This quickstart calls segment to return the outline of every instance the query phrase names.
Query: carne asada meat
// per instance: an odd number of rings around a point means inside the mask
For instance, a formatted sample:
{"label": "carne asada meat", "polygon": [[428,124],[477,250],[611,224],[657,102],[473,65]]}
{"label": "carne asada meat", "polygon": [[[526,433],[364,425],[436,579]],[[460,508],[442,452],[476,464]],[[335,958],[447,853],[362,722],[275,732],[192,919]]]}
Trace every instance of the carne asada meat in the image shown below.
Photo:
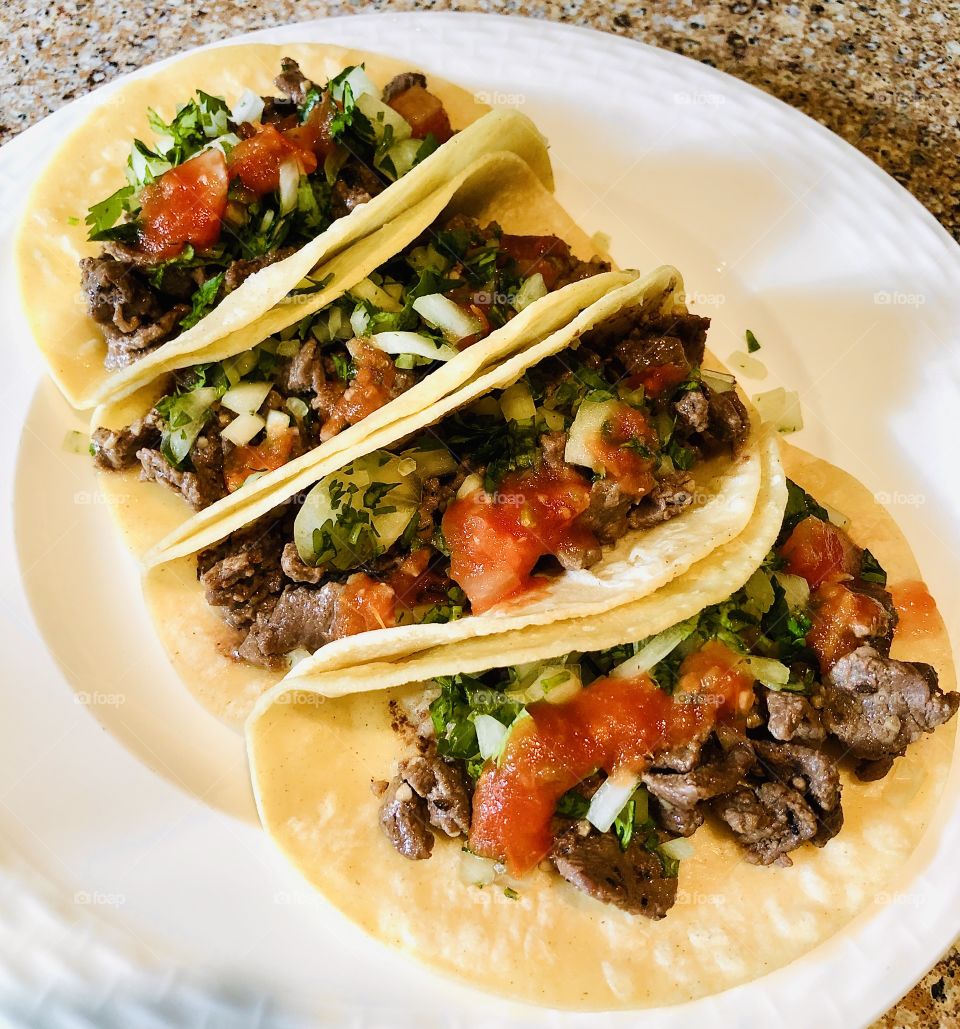
{"label": "carne asada meat", "polygon": [[405,72],[397,75],[387,83],[382,92],[381,98],[383,102],[388,104],[397,96],[416,86],[427,89],[427,77],[418,72]]}
{"label": "carne asada meat", "polygon": [[663,918],[676,901],[678,879],[664,874],[661,862],[657,855],[634,843],[622,851],[615,837],[608,833],[581,835],[576,826],[572,827],[556,839],[551,854],[551,859],[560,875],[578,889],[603,903],[608,903],[632,914],[639,914],[655,920]]}
{"label": "carne asada meat", "polygon": [[778,782],[765,782],[756,787],[747,787],[719,797],[712,801],[712,809],[731,829],[752,863],[766,865],[773,864],[788,865],[792,863],[787,855],[803,843],[814,838],[818,830],[817,816],[799,791]]}
{"label": "carne asada meat", "polygon": [[960,693],[940,691],[935,670],[928,664],[899,661],[883,656],[870,646],[862,646],[837,660],[825,678],[823,719],[827,730],[843,742],[854,756],[869,762],[902,755],[909,744],[954,716],[960,703]]}
{"label": "carne asada meat", "polygon": [[141,276],[135,264],[116,260],[110,256],[81,259],[82,287],[87,296],[90,316],[100,327],[107,345],[105,365],[110,371],[126,367],[177,334],[180,322],[190,311],[190,305],[177,302],[170,305]]}
{"label": "carne asada meat", "polygon": [[766,729],[775,739],[785,742],[796,740],[807,742],[822,742],[826,737],[826,730],[823,725],[820,710],[808,697],[798,694],[779,691],[767,690],[763,693],[767,710]]}
{"label": "carne asada meat", "polygon": [[98,467],[108,470],[118,471],[135,466],[138,462],[138,452],[145,448],[152,448],[160,443],[161,433],[155,414],[151,411],[144,417],[135,421],[125,428],[118,430],[102,428],[96,429],[91,438],[91,445],[95,461]]}
{"label": "carne asada meat", "polygon": [[458,765],[442,760],[431,747],[426,752],[400,762],[397,775],[386,787],[380,809],[380,823],[392,845],[404,856],[416,860],[430,857],[434,840],[430,825],[451,838],[469,834],[470,818],[470,794],[465,775]]}

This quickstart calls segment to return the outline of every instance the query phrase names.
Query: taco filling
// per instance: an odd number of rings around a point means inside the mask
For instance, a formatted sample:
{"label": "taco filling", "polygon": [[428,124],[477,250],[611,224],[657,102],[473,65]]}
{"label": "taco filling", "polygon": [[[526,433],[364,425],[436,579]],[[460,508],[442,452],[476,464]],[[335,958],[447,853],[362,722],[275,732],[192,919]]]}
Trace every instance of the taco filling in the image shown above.
{"label": "taco filling", "polygon": [[809,843],[822,848],[843,826],[839,767],[849,763],[861,781],[882,777],[913,742],[955,715],[960,694],[940,691],[936,670],[925,664],[894,660],[888,655],[898,619],[883,569],[800,488],[790,483],[790,497],[779,541],[759,570],[729,599],[646,640],[600,652],[570,655],[548,662],[441,678],[408,704],[391,701],[391,724],[415,752],[403,758],[392,781],[375,781],[381,827],[398,854],[413,860],[429,858],[437,835],[463,840],[465,881],[485,886],[506,875],[522,890],[522,876],[537,866],[548,867],[588,895],[633,913],[661,919],[676,900],[679,860],[691,852],[688,838],[709,818],[729,831],[751,863],[790,865],[789,853]]}
{"label": "taco filling", "polygon": [[221,362],[196,365],[174,373],[174,388],[143,417],[121,430],[96,429],[90,447],[98,466],[111,471],[140,466],[142,479],[157,481],[182,494],[194,509],[200,510],[240,488],[249,478],[272,470],[328,440],[402,394],[430,372],[509,321],[519,311],[552,290],[610,268],[602,260],[579,261],[559,237],[504,234],[496,222],[484,226],[460,214],[431,229],[332,304],[246,352]]}
{"label": "taco filling", "polygon": [[314,651],[333,639],[403,623],[449,621],[522,595],[561,571],[595,565],[606,549],[634,531],[674,517],[694,502],[695,486],[690,470],[708,456],[734,453],[750,434],[750,420],[730,377],[701,370],[708,319],[684,313],[653,317],[633,306],[584,334],[577,346],[536,365],[508,389],[495,391],[400,444],[393,453],[376,451],[325,477],[306,493],[198,555],[198,571],[208,601],[241,636],[236,655],[255,664],[280,668],[291,652]]}
{"label": "taco filling", "polygon": [[398,75],[380,94],[361,67],[347,67],[322,87],[306,78],[295,61],[284,58],[276,84],[281,97],[260,97],[247,89],[230,109],[224,99],[198,91],[167,124],[152,110],[148,118],[155,135],[151,145],[135,139],[126,168],[128,184],[88,210],[89,239],[104,244],[100,256],[81,260],[82,281],[90,315],[102,329],[107,346],[106,368],[123,368],[193,325],[253,273],[288,256],[402,176],[453,135],[442,101],[428,91],[425,77],[415,72]]}

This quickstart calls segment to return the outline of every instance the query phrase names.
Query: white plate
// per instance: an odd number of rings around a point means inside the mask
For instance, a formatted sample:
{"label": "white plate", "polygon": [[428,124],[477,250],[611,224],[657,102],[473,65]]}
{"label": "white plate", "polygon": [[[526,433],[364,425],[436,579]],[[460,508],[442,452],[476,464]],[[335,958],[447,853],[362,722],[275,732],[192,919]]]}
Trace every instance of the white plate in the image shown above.
{"label": "white plate", "polygon": [[[309,1017],[341,1025],[586,1025],[591,1019],[517,1007],[455,986],[373,943],[313,895],[254,828],[240,740],[196,708],[178,685],[144,617],[133,567],[98,500],[89,461],[61,449],[66,429],[83,427],[45,379],[17,307],[9,239],[33,173],[66,129],[116,88],[111,84],[26,131],[0,152],[0,220],[4,330],[0,409],[2,507],[0,637],[4,655],[0,726],[0,1013],[23,1025],[64,1025],[86,1012],[97,1025],[296,1025]],[[912,197],[854,150],[791,108],[698,63],[618,38],[539,22],[474,15],[377,15],[271,29],[244,39],[329,41],[388,52],[488,94],[493,102],[522,104],[551,140],[560,198],[587,229],[610,232],[617,261],[643,268],[668,260],[682,268],[697,311],[712,316],[711,347],[725,358],[753,328],[771,375],[757,389],[783,384],[801,389],[807,426],[798,442],[853,472],[887,499],[912,542],[949,625],[960,616],[958,541],[960,489],[952,416],[960,404],[960,250]],[[939,832],[928,834],[902,885],[907,902],[879,908],[796,964],[752,984],[685,1007],[604,1019],[610,1026],[755,1025],[846,1027],[865,1024],[911,986],[950,943],[960,922],[960,887],[953,862],[960,840],[955,767]]]}

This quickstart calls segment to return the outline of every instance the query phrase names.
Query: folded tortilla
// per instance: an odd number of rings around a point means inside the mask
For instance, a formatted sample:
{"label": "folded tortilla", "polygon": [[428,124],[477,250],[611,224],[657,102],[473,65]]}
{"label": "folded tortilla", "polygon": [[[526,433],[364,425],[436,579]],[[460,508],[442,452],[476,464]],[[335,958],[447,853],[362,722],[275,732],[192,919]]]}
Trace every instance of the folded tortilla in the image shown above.
{"label": "folded tortilla", "polygon": [[[312,277],[327,283],[318,292],[284,299],[256,320],[197,351],[181,352],[179,340],[155,351],[131,367],[147,382],[134,393],[99,406],[92,415],[91,433],[99,428],[119,429],[142,417],[170,388],[172,370],[203,362],[220,361],[251,349],[265,339],[323,310],[420,236],[438,218],[465,214],[484,224],[494,220],[509,234],[555,235],[567,242],[575,255],[587,259],[595,252],[591,242],[524,161],[509,151],[484,155],[410,208],[316,269]],[[168,548],[174,539],[194,535],[284,488],[285,482],[338,456],[362,453],[366,438],[431,407],[494,364],[525,345],[544,326],[568,320],[609,291],[637,277],[635,272],[599,274],[536,300],[499,329],[428,374],[406,392],[320,446],[243,487],[195,515],[183,498],[155,482],[139,482],[139,466],[121,472],[98,471],[99,486],[130,547],[139,555],[163,541]]]}
{"label": "folded tortilla", "polygon": [[[536,870],[517,882],[515,899],[494,885],[479,889],[460,877],[462,840],[438,840],[429,861],[409,861],[397,855],[381,831],[371,780],[388,778],[399,754],[388,703],[417,696],[431,678],[598,649],[644,638],[726,598],[746,582],[778,535],[785,498],[784,474],[765,446],[765,480],[752,519],[742,534],[651,595],[593,619],[571,619],[350,669],[296,670],[260,700],[246,726],[253,785],[263,825],[287,858],[325,898],[374,937],[461,981],[510,998],[557,1008],[598,1009],[641,1008],[684,1002],[752,981],[810,953],[848,924],[906,888],[929,857],[921,838],[938,816],[954,748],[954,722],[913,743],[884,780],[844,785],[844,828],[822,851],[809,845],[793,852],[791,868],[751,866],[731,837],[708,822],[692,837],[693,855],[682,862],[677,904],[661,922],[630,915],[580,894],[554,873]],[[906,540],[869,491],[846,474],[824,462],[788,447],[785,470],[800,485],[850,518],[849,533],[876,555],[894,583],[918,579],[919,572]],[[893,656],[929,662],[937,668],[945,691],[955,686],[949,641],[941,620],[923,636],[894,642]]]}
{"label": "folded tortilla", "polygon": [[[172,663],[195,697],[211,712],[228,722],[240,724],[260,694],[282,676],[231,658],[237,635],[206,602],[197,576],[196,555],[362,455],[386,448],[494,390],[508,387],[535,364],[574,345],[580,335],[626,308],[639,306],[651,316],[684,312],[682,279],[676,269],[665,267],[615,289],[578,313],[578,291],[594,289],[597,276],[571,285],[553,296],[527,338],[527,345],[430,407],[368,435],[355,448],[303,462],[270,491],[255,482],[249,503],[233,508],[224,519],[212,520],[203,511],[144,558],[148,568],[143,586],[152,617]],[[413,624],[369,632],[331,642],[297,667],[304,671],[353,665],[377,659],[397,659],[420,650],[567,619],[601,615],[655,592],[744,531],[754,513],[762,482],[763,452],[756,427],[735,457],[715,457],[693,468],[699,502],[677,517],[647,529],[631,531],[589,569],[563,573],[537,589],[501,603],[485,613],[441,624]]]}
{"label": "folded tortilla", "polygon": [[181,359],[246,326],[278,304],[289,291],[315,267],[393,219],[464,170],[485,152],[509,151],[524,159],[547,189],[553,186],[552,174],[544,140],[530,120],[516,111],[490,110],[464,89],[431,77],[431,90],[442,100],[454,126],[463,130],[378,196],[337,221],[301,250],[253,275],[194,326],[158,349],[152,368],[140,361],[114,373],[102,365],[106,350],[100,330],[87,313],[80,291],[79,259],[99,253],[97,244],[88,242],[83,217],[90,205],[125,184],[123,169],[133,138],[150,139],[146,113],[151,106],[167,116],[197,89],[235,101],[245,88],[269,94],[282,56],[298,61],[306,74],[323,81],[346,66],[361,64],[378,87],[409,68],[408,62],[323,44],[266,45],[247,44],[196,51],[114,91],[69,137],[41,174],[31,193],[16,242],[16,257],[25,309],[35,338],[57,384],[73,407],[87,409],[109,398],[126,395],[153,378],[167,355]]}

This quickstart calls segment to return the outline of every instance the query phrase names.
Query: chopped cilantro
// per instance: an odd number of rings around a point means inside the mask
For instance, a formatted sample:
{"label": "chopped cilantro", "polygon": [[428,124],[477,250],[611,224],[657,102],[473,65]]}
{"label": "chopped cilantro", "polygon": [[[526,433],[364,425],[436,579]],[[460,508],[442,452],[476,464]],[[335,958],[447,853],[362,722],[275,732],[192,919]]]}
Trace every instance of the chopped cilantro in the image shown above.
{"label": "chopped cilantro", "polygon": [[190,328],[199,322],[216,304],[224,278],[225,272],[221,271],[204,282],[193,294],[191,298],[192,306],[191,312],[183,318],[180,323],[181,328],[185,330]]}
{"label": "chopped cilantro", "polygon": [[[130,185],[121,188],[104,200],[94,205],[89,209],[84,222],[90,227],[89,240],[97,241],[115,237],[106,235],[121,216],[127,209],[127,202],[134,195],[134,187]],[[129,227],[136,234],[136,227],[130,223]]]}
{"label": "chopped cilantro", "polygon": [[752,331],[753,330],[747,329],[745,333],[745,338],[748,352],[753,353],[757,351],[761,348],[761,345]]}
{"label": "chopped cilantro", "polygon": [[873,583],[885,588],[887,581],[887,574],[885,570],[869,549],[864,549],[861,558],[860,579],[866,582]]}
{"label": "chopped cilantro", "polygon": [[515,900],[519,899],[519,895],[517,891],[512,888],[508,886],[503,888],[504,896],[511,900]]}
{"label": "chopped cilantro", "polygon": [[809,494],[793,481],[787,479],[788,497],[780,534],[778,538],[777,545],[783,542],[800,522],[811,516],[819,518],[825,521],[829,521],[829,515],[826,509],[821,505]]}

